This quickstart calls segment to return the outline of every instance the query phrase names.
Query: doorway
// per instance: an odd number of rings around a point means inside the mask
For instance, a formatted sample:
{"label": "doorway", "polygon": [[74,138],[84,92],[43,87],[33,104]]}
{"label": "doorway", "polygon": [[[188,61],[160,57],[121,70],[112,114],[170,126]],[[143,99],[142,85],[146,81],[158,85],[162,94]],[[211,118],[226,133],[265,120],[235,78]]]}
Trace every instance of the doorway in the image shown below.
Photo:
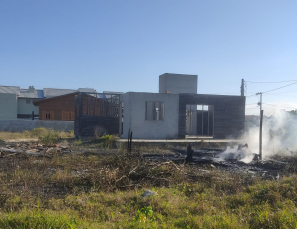
{"label": "doorway", "polygon": [[186,135],[193,137],[200,137],[204,136],[209,137],[213,137],[214,133],[214,106],[210,105],[198,104],[200,105],[194,104],[187,104],[186,107]]}

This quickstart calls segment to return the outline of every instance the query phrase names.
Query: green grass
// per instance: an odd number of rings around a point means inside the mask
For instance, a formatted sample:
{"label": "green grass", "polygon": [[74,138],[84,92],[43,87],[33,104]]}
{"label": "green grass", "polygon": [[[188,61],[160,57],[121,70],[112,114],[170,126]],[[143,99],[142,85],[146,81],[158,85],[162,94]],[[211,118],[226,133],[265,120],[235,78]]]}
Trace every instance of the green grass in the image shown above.
{"label": "green grass", "polygon": [[[274,202],[270,202],[269,196],[258,195],[262,190],[255,192],[260,184],[253,185],[235,194],[224,194],[212,187],[199,192],[195,191],[189,196],[183,187],[162,187],[154,189],[159,195],[145,198],[140,197],[144,189],[125,191],[80,193],[76,195],[69,194],[59,198],[53,197],[46,200],[40,197],[18,200],[22,202],[16,209],[12,206],[0,213],[0,228],[122,228],[296,228],[297,224],[296,209],[296,176],[284,179],[279,182],[273,181],[265,182],[263,189],[274,189],[273,195],[275,195]],[[285,185],[291,182],[295,184],[293,187]],[[12,203],[8,199],[8,204],[17,205],[16,201]],[[295,193],[290,192],[294,189]]]}
{"label": "green grass", "polygon": [[[83,153],[79,154],[53,155],[52,159],[27,157],[0,158],[0,228],[126,228],[262,228],[297,228],[297,174],[290,174],[277,180],[266,180],[260,177],[253,177],[244,173],[233,173],[208,166],[193,166],[168,162],[157,163],[143,160],[140,153],[132,152],[132,156],[121,153],[109,155]],[[157,195],[144,198],[140,196],[147,189],[153,190]]]}
{"label": "green grass", "polygon": [[42,137],[39,137],[40,142],[47,145],[52,145],[57,143],[61,141],[61,138],[59,133],[55,132],[50,132],[46,134]]}
{"label": "green grass", "polygon": [[82,140],[83,139],[76,140],[74,143],[79,146],[84,146],[90,148],[94,148],[109,149],[113,149],[117,147],[116,144],[117,140],[119,139],[118,136],[114,135],[103,135],[105,136],[91,138]]}
{"label": "green grass", "polygon": [[77,221],[77,220],[71,213],[65,214],[65,212],[52,211],[48,210],[44,211],[36,210],[30,210],[24,209],[17,212],[2,214],[0,214],[1,219],[0,220],[0,228],[14,229],[15,228],[57,228],[62,229],[71,228],[75,228],[80,225],[82,225],[81,220]]}

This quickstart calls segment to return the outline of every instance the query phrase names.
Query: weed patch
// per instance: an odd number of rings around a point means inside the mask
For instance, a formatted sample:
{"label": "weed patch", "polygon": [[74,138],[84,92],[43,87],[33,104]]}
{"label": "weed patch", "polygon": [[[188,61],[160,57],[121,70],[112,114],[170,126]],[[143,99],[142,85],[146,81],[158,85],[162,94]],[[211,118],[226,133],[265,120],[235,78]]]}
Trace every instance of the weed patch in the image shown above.
{"label": "weed patch", "polygon": [[[0,158],[0,228],[147,228],[296,228],[297,222],[296,208],[297,204],[297,175],[292,175],[269,181],[246,174],[221,170],[207,165],[200,165],[178,164],[171,161],[157,161],[145,160],[141,153],[133,151],[129,155],[115,151],[112,155],[109,150],[103,150],[105,154],[84,152],[80,153],[55,154],[50,158],[39,158],[21,155]],[[148,189],[155,191],[158,195],[143,197],[143,193]],[[56,138],[45,133],[49,140]],[[83,147],[85,143],[74,143]],[[112,137],[106,137],[108,143]]]}
{"label": "weed patch", "polygon": [[44,137],[42,137],[39,139],[41,143],[42,143],[46,145],[52,145],[57,143],[61,141],[61,138],[59,134],[55,132],[51,132],[47,133]]}

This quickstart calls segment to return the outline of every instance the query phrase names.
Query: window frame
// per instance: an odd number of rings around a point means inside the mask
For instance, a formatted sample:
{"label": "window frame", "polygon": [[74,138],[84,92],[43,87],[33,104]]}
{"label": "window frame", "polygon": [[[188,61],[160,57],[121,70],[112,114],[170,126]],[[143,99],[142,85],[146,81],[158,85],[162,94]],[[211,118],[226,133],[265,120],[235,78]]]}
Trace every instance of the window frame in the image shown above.
{"label": "window frame", "polygon": [[[164,121],[165,117],[165,106],[164,101],[146,101],[145,104],[145,120],[148,121]],[[151,111],[148,110],[151,109]]]}
{"label": "window frame", "polygon": [[52,111],[42,111],[42,120],[54,120],[54,112]]}

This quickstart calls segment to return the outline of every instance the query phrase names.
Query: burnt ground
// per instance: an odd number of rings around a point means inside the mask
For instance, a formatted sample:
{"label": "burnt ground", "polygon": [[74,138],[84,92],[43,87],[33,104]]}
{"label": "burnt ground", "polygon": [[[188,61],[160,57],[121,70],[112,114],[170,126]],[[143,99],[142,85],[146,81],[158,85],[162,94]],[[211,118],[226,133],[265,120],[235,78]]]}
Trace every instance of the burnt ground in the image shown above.
{"label": "burnt ground", "polygon": [[[77,192],[95,190],[113,191],[118,189],[123,190],[132,189],[137,187],[166,186],[187,181],[199,181],[220,179],[220,171],[242,176],[246,181],[253,177],[274,180],[297,173],[297,158],[296,153],[278,155],[262,160],[258,160],[257,155],[250,154],[247,149],[239,148],[229,152],[225,149],[211,148],[202,148],[193,150],[190,156],[185,147],[175,148],[158,149],[146,147],[133,148],[131,153],[118,149],[104,149],[94,146],[85,145],[84,147],[70,144],[65,142],[54,145],[45,145],[38,142],[7,142],[0,147],[0,179],[3,185],[0,189],[0,193],[12,193],[29,193],[46,197],[61,196]],[[243,162],[243,158],[247,153],[254,158],[248,163]]]}
{"label": "burnt ground", "polygon": [[[147,160],[158,161],[162,161],[171,160],[177,164],[186,163],[192,166],[196,166],[207,165],[211,167],[237,173],[243,173],[265,178],[270,179],[278,179],[282,176],[286,176],[297,173],[297,152],[287,152],[284,154],[279,154],[260,160],[257,154],[254,154],[248,151],[248,148],[237,149],[230,152],[226,149],[214,148],[202,148],[192,151],[191,155],[188,154],[187,149],[179,148],[173,148],[172,152],[164,154],[155,154],[147,153],[143,155]],[[250,159],[247,163],[244,156],[249,157]]]}
{"label": "burnt ground", "polygon": [[[171,161],[177,164],[186,164],[193,166],[207,165],[213,167],[238,173],[244,173],[273,179],[277,179],[281,176],[293,174],[297,172],[297,152],[291,152],[284,154],[278,154],[260,161],[257,155],[248,151],[248,148],[240,147],[236,150],[228,153],[228,150],[219,148],[201,148],[193,150],[189,155],[186,148],[176,148],[159,150],[155,153],[151,153],[154,149],[148,150],[144,150],[144,148],[134,149],[137,153],[137,155],[148,161],[155,162],[162,162]],[[114,149],[104,149],[92,146],[90,147],[87,146],[81,147],[64,142],[53,145],[48,145],[42,144],[37,141],[25,142],[18,142],[15,141],[0,145],[0,167],[3,169],[12,158],[16,158],[41,157],[50,158],[55,155],[64,155],[69,154],[73,155],[77,154],[92,155],[117,155],[120,150]],[[244,159],[247,153],[251,160],[247,163]]]}

